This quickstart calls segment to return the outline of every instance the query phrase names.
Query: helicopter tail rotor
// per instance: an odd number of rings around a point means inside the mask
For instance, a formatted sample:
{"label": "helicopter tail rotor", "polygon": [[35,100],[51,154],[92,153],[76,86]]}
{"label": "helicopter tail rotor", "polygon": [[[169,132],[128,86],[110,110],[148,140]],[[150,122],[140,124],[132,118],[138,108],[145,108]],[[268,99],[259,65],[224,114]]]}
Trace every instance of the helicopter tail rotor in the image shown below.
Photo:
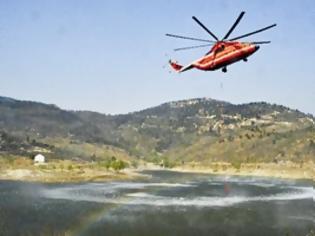
{"label": "helicopter tail rotor", "polygon": [[169,63],[172,68],[176,71],[179,72],[183,67],[183,66],[179,64],[175,61],[169,60]]}

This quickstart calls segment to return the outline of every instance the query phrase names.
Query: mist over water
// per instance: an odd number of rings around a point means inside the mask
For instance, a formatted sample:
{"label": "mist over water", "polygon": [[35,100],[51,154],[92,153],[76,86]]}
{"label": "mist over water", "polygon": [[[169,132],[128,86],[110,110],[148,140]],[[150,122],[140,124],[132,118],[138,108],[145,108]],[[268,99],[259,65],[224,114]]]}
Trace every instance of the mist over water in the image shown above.
{"label": "mist over water", "polygon": [[[81,235],[307,235],[311,230],[315,230],[314,188],[311,182],[303,181],[290,181],[267,178],[254,178],[182,173],[166,171],[145,171],[153,177],[147,180],[123,182],[106,182],[74,184],[35,184],[5,181],[0,182],[0,235],[52,235],[56,234]],[[18,222],[19,227],[15,227],[13,222]]]}

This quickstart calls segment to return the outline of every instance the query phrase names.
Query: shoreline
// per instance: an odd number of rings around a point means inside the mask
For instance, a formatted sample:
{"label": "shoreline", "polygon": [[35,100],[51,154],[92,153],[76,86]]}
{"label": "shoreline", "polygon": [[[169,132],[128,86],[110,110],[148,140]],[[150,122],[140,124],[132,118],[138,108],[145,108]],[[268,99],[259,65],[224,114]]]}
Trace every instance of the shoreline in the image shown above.
{"label": "shoreline", "polygon": [[50,183],[70,183],[91,182],[104,181],[131,180],[145,178],[149,177],[139,173],[134,169],[126,169],[118,172],[109,170],[85,170],[85,172],[59,171],[50,171],[32,170],[25,168],[17,168],[19,169],[0,170],[0,180],[26,181],[27,182]]}
{"label": "shoreline", "polygon": [[290,162],[277,164],[273,163],[254,163],[242,164],[239,169],[234,168],[230,163],[217,162],[219,163],[214,163],[210,166],[190,165],[181,166],[172,168],[169,170],[186,173],[198,173],[219,175],[223,175],[255,177],[264,177],[285,179],[298,180],[310,180],[315,182],[315,167],[314,163],[307,163],[302,167],[298,164]]}
{"label": "shoreline", "polygon": [[0,180],[9,180],[33,182],[48,183],[67,183],[90,182],[104,181],[129,180],[141,179],[150,177],[139,172],[147,170],[162,170],[189,173],[197,173],[219,175],[258,177],[263,177],[298,180],[310,180],[315,182],[315,164],[311,162],[307,163],[302,166],[298,164],[289,162],[276,164],[274,163],[254,163],[242,164],[237,168],[233,167],[231,163],[218,162],[208,165],[204,165],[200,163],[189,163],[184,165],[171,168],[165,168],[149,163],[144,164],[136,168],[127,168],[120,171],[116,171],[100,168],[96,169],[87,167],[79,170],[50,170],[44,169],[40,166],[34,166],[31,168],[10,168],[0,170]]}

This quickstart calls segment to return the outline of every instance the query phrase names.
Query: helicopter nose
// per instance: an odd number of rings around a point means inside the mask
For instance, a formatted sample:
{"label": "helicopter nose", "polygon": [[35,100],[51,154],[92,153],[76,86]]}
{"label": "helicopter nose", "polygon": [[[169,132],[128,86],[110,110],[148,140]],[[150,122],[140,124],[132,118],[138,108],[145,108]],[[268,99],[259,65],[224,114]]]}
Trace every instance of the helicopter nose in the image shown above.
{"label": "helicopter nose", "polygon": [[261,46],[255,45],[255,51],[257,51],[260,47]]}

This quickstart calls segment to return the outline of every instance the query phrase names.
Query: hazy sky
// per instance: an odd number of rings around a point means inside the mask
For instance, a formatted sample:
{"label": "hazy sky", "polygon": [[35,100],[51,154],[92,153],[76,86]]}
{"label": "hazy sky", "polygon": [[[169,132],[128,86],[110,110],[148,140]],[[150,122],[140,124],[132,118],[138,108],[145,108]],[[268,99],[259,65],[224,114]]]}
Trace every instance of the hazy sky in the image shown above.
{"label": "hazy sky", "polygon": [[[78,110],[91,110],[106,113],[124,113],[142,109],[168,101],[198,97],[207,97],[237,103],[264,101],[285,105],[315,115],[315,0],[226,1],[192,0],[138,1],[54,0],[49,1],[39,0],[20,1],[10,0],[0,0],[0,95],[25,100],[32,100],[55,104],[62,108]],[[259,51],[249,58],[248,62],[239,62],[228,67],[228,73],[192,70],[182,74],[170,73],[166,62],[171,58],[185,64],[203,55],[209,49],[205,48],[174,53],[173,48],[195,45],[195,42],[165,37],[165,33],[172,33],[204,38],[209,36],[191,18],[194,14],[217,35],[222,37],[242,10],[247,12],[231,36],[237,36],[274,23],[279,25],[275,28],[248,38],[246,40],[272,40],[271,45],[262,45]]]}

